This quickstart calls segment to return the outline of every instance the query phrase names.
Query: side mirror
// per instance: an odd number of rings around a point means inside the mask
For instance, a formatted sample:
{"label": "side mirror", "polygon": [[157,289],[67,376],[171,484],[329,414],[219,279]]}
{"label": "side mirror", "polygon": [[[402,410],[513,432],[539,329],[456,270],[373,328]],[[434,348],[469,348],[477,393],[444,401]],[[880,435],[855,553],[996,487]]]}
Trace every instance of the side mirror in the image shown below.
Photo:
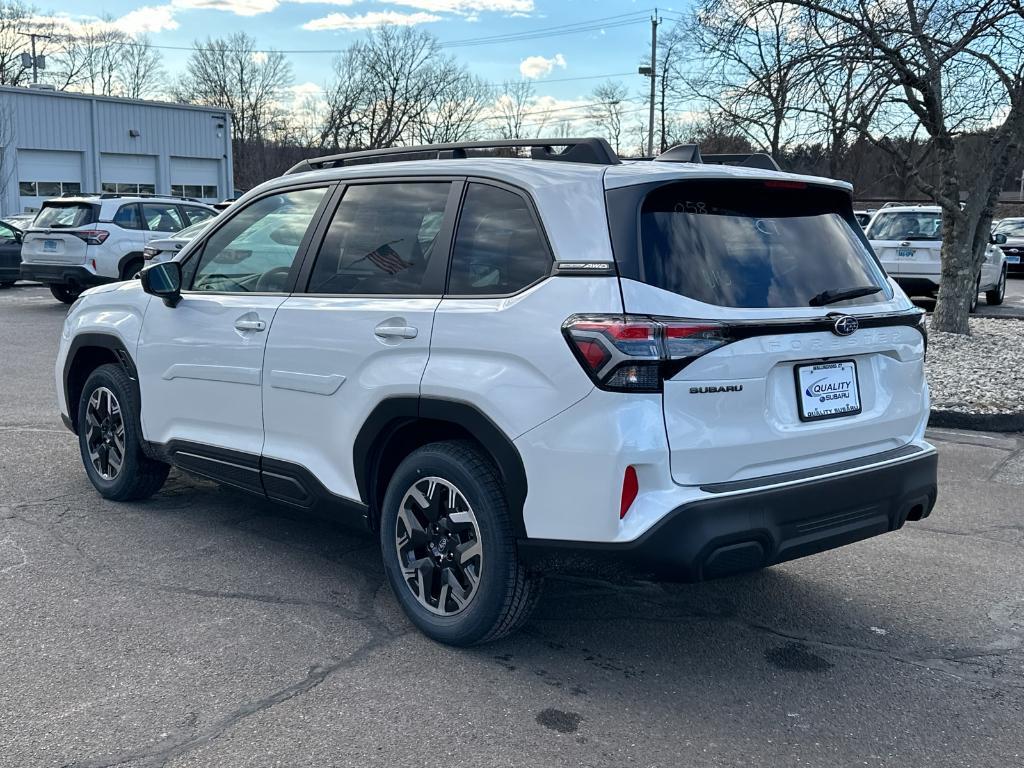
{"label": "side mirror", "polygon": [[23,233],[15,229],[13,233],[14,235],[14,241],[19,244],[23,243]]}
{"label": "side mirror", "polygon": [[991,240],[992,244],[998,245],[1002,245],[1006,244],[1007,240],[1007,236],[1002,233],[992,234]]}
{"label": "side mirror", "polygon": [[140,274],[140,278],[143,289],[146,293],[161,298],[166,306],[175,307],[181,299],[182,272],[180,263],[175,261],[167,261],[148,265],[143,268]]}

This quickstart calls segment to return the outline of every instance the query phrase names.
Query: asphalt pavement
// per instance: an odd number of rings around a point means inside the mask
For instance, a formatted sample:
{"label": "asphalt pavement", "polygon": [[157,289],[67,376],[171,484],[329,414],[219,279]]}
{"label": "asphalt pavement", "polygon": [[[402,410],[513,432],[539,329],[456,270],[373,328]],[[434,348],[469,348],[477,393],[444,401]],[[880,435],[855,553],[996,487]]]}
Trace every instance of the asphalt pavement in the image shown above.
{"label": "asphalt pavement", "polygon": [[519,635],[488,646],[461,651],[434,644],[410,628],[388,590],[373,538],[175,473],[162,493],[144,503],[116,504],[101,500],[85,478],[74,437],[62,428],[54,407],[53,361],[65,308],[37,286],[0,292],[0,766],[445,766],[1014,766],[1024,759],[1024,437],[948,431],[931,433],[940,451],[940,498],[932,517],[891,534],[752,574],[696,586],[552,577],[534,617]]}

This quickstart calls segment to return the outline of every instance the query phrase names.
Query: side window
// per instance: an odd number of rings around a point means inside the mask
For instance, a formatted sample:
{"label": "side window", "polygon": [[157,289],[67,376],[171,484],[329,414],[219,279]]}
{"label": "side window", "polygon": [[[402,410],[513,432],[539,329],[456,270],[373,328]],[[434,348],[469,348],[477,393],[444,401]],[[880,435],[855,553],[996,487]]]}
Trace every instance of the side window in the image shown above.
{"label": "side window", "polygon": [[192,290],[226,292],[280,292],[286,288],[290,271],[303,238],[326,192],[326,188],[315,188],[281,193],[258,199],[237,213],[205,243],[191,281]]}
{"label": "side window", "polygon": [[448,293],[454,295],[481,295],[514,293],[550,273],[552,259],[525,200],[519,195],[503,189],[483,184],[471,183],[468,188],[458,226],[451,264]]}
{"label": "side window", "polygon": [[336,211],[315,263],[308,287],[308,293],[411,295],[426,293],[430,289],[424,285],[428,266],[433,258],[444,258],[445,254],[435,254],[435,242],[441,227],[451,186],[449,182],[416,182],[406,183],[356,185],[348,187]]}
{"label": "side window", "polygon": [[143,215],[149,230],[161,232],[177,232],[184,228],[181,216],[175,205],[166,203],[143,203],[142,207]]}
{"label": "side window", "polygon": [[9,241],[15,239],[14,232],[11,228],[1,222],[0,223],[0,240]]}
{"label": "side window", "polygon": [[134,229],[132,230],[142,229],[141,219],[139,212],[139,208],[137,204],[128,204],[120,207],[113,218],[113,223],[125,229]]}
{"label": "side window", "polygon": [[215,211],[208,210],[204,208],[200,208],[192,206],[182,206],[185,212],[190,224],[194,224],[211,219],[216,215]]}

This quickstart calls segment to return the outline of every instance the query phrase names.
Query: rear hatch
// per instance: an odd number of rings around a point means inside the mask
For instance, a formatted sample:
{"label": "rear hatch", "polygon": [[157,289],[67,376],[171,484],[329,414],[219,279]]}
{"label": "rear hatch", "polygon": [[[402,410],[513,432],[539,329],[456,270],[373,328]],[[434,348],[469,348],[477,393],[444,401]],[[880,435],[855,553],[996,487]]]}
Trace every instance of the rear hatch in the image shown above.
{"label": "rear hatch", "polygon": [[929,211],[883,211],[876,214],[867,230],[867,236],[887,272],[894,277],[930,277],[938,281],[941,260],[941,213]]}
{"label": "rear hatch", "polygon": [[773,180],[708,179],[632,186],[608,191],[609,210],[627,317],[653,319],[662,344],[661,387],[673,478],[678,484],[697,485],[747,479],[819,467],[898,448],[917,437],[928,414],[923,368],[923,333],[918,327],[921,315],[902,295],[893,291],[854,219],[848,192],[842,187]]}
{"label": "rear hatch", "polygon": [[58,201],[46,201],[23,239],[22,262],[53,264],[84,264],[87,258],[89,245],[106,238],[107,232],[93,229],[98,218],[99,206],[88,202]]}

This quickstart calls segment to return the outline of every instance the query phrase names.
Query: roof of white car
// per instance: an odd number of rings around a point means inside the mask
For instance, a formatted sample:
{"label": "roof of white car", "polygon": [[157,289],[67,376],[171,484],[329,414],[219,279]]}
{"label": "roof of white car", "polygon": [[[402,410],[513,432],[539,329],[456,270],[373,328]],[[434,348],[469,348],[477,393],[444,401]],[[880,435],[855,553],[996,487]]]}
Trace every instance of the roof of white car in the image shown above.
{"label": "roof of white car", "polygon": [[941,207],[936,205],[909,205],[905,206],[888,206],[877,211],[878,214],[884,213],[897,212],[926,213],[941,213]]}
{"label": "roof of white car", "polygon": [[579,184],[583,185],[603,183],[604,188],[614,188],[664,179],[689,178],[775,179],[797,181],[851,190],[852,186],[846,182],[819,177],[800,175],[762,169],[713,164],[625,160],[622,164],[611,165],[510,158],[474,157],[455,160],[412,160],[384,163],[370,163],[289,174],[278,180],[285,183],[309,179],[339,180],[372,177],[444,176],[463,175],[503,180],[531,190],[552,185]]}

